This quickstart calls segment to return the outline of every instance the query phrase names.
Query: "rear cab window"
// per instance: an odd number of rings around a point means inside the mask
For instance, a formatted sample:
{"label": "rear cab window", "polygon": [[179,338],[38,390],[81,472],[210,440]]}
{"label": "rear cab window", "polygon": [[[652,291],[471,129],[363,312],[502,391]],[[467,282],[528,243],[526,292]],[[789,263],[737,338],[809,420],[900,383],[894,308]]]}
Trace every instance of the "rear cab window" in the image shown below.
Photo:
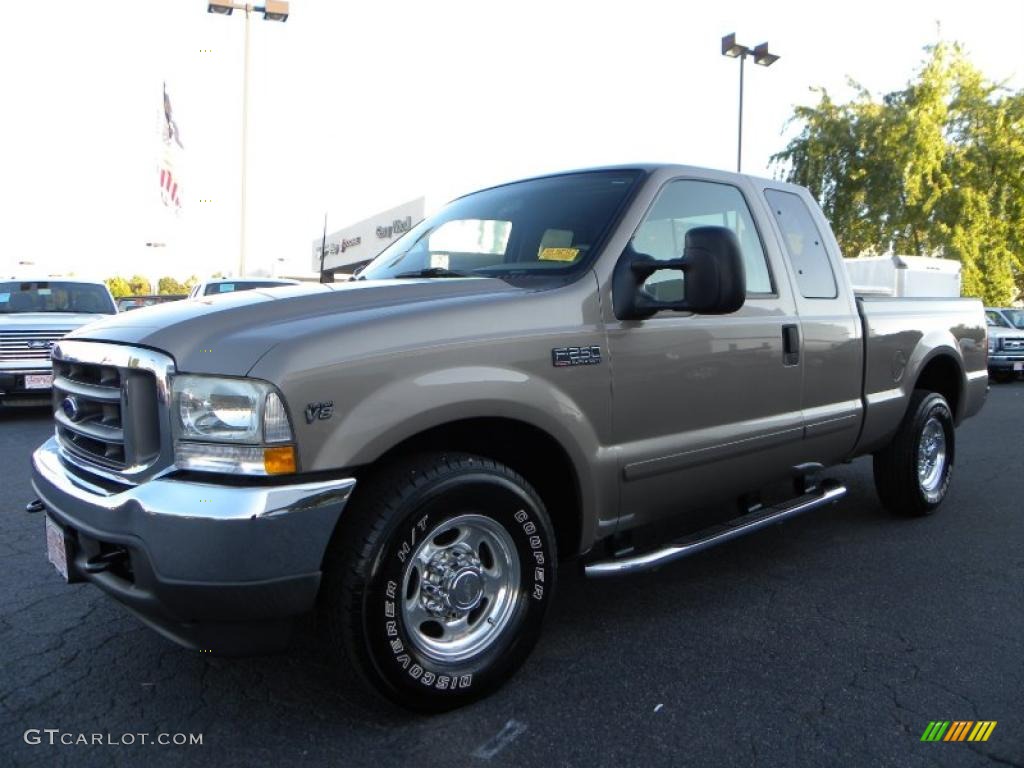
{"label": "rear cab window", "polygon": [[768,188],[764,194],[782,234],[783,244],[792,264],[798,289],[803,297],[809,299],[835,299],[839,294],[830,259],[821,233],[814,221],[812,214],[798,194]]}

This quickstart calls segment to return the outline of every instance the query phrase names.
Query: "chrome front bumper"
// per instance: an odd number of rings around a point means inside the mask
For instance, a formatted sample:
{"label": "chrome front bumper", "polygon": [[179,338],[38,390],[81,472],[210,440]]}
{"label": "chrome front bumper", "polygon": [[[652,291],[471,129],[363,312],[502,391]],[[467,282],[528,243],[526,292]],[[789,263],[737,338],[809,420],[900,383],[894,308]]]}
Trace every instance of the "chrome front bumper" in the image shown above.
{"label": "chrome front bumper", "polygon": [[998,353],[990,353],[988,359],[988,367],[992,370],[1014,370],[1014,365],[1024,363],[1024,352],[1008,353],[996,352]]}
{"label": "chrome front bumper", "polygon": [[0,399],[9,399],[15,402],[19,399],[31,399],[34,405],[36,400],[49,402],[52,390],[50,387],[39,389],[29,389],[24,386],[25,375],[43,375],[52,373],[52,367],[48,365],[38,365],[38,361],[20,361],[16,366],[9,363],[0,363]]}
{"label": "chrome front bumper", "polygon": [[[349,478],[280,486],[232,486],[160,477],[129,488],[96,485],[66,467],[53,437],[33,453],[32,483],[49,516],[63,527],[73,549],[68,571],[71,579],[92,581],[176,641],[196,648],[209,641],[193,631],[199,625],[286,618],[312,609],[319,587],[321,565],[330,537],[357,481]],[[95,570],[95,557],[116,548],[127,549],[128,560],[118,568]]]}

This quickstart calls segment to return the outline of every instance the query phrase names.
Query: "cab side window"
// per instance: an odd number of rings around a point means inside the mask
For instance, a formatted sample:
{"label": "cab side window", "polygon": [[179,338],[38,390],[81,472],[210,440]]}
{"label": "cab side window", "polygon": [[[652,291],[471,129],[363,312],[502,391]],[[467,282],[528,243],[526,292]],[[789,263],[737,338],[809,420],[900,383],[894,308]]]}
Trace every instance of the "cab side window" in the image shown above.
{"label": "cab side window", "polygon": [[797,287],[803,297],[810,299],[835,299],[838,294],[837,286],[828,253],[821,235],[806,204],[798,195],[789,192],[767,189],[765,196],[782,234],[785,247],[796,275]]}
{"label": "cab side window", "polygon": [[[748,295],[773,294],[773,287],[762,245],[745,199],[736,187],[722,183],[693,180],[677,180],[666,185],[630,242],[634,251],[661,260],[677,259],[683,255],[686,234],[691,228],[711,225],[729,228],[737,235],[745,264]],[[679,301],[683,299],[684,274],[671,270],[662,270],[653,274],[644,284],[645,290],[657,299],[663,301]]]}

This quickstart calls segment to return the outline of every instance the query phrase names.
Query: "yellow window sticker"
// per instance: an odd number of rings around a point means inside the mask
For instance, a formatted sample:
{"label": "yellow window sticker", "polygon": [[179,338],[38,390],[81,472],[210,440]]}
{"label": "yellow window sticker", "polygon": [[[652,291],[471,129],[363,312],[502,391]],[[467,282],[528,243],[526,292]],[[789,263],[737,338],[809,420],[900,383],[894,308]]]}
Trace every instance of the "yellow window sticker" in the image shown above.
{"label": "yellow window sticker", "polygon": [[545,247],[540,250],[538,259],[544,261],[571,262],[575,260],[579,253],[579,248],[563,247]]}

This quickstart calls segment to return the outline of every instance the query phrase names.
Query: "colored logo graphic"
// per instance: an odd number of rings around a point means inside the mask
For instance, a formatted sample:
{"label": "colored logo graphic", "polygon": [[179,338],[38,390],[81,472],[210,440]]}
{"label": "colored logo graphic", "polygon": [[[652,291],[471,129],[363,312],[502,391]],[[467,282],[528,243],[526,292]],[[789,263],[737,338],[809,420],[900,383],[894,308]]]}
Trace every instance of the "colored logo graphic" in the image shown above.
{"label": "colored logo graphic", "polygon": [[942,741],[961,742],[965,741],[976,742],[988,741],[998,721],[930,721],[920,740],[929,742]]}

